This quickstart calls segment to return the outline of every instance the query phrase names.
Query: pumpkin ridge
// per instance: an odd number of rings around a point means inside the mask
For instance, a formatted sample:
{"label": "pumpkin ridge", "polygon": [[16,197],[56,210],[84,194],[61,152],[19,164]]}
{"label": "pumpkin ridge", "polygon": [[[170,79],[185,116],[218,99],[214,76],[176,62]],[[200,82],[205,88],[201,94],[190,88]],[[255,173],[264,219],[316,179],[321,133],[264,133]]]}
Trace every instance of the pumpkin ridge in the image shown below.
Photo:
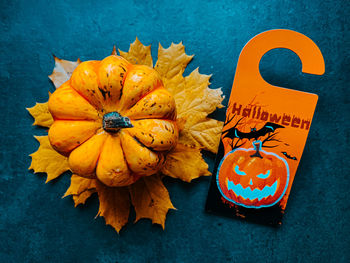
{"label": "pumpkin ridge", "polygon": [[[75,119],[61,118],[53,117],[54,121],[87,121],[98,122],[98,121],[103,119],[101,118],[99,114],[99,119],[95,120],[97,119],[87,118],[89,119]],[[101,126],[102,128],[102,125]]]}
{"label": "pumpkin ridge", "polygon": [[[123,154],[124,159],[127,166],[128,170],[132,172],[133,175],[134,173],[131,169],[129,164],[126,158],[125,153],[123,146],[123,144],[121,141],[121,146]],[[120,139],[123,140],[122,135]]]}
{"label": "pumpkin ridge", "polygon": [[174,120],[176,116],[176,104],[174,99],[171,93],[167,89],[162,86],[159,86],[146,94],[140,98],[137,102],[132,105],[126,110],[124,114],[130,118],[135,120],[148,119],[159,119]]}
{"label": "pumpkin ridge", "polygon": [[[70,79],[69,81],[69,87],[71,88],[76,92],[85,100],[93,107],[96,108],[94,105],[92,105],[90,101],[82,94],[71,85],[70,84]],[[98,111],[97,108],[96,110]]]}
{"label": "pumpkin ridge", "polygon": [[120,101],[120,108],[123,113],[131,107],[135,105],[138,101],[150,92],[154,90],[160,86],[162,86],[162,82],[161,77],[153,68],[143,65],[134,65],[128,72],[127,77],[126,75],[123,91],[123,95]]}
{"label": "pumpkin ridge", "polygon": [[75,68],[71,76],[70,81],[71,86],[81,95],[87,99],[97,110],[103,109],[101,102],[103,101],[102,94],[98,91],[99,84],[98,86],[99,77],[97,71],[101,62],[97,60],[89,60],[81,63]]}
{"label": "pumpkin ridge", "polygon": [[161,86],[157,86],[156,88],[151,90],[143,95],[138,99],[139,100],[133,103],[135,104],[133,104],[127,109],[125,109],[126,111],[129,110],[137,104],[137,102],[141,100],[146,96],[150,94],[159,89],[163,88],[165,89],[163,85],[163,83]]}
{"label": "pumpkin ridge", "polygon": [[156,151],[151,147],[146,146],[146,145],[139,140],[136,136],[132,135],[128,132],[126,131],[127,134],[131,137],[141,146],[148,149],[153,152],[159,152],[157,151]]}
{"label": "pumpkin ridge", "polygon": [[130,135],[136,139],[143,145],[152,151],[157,152],[166,152],[174,148],[176,144],[178,137],[178,130],[176,126],[176,123],[168,120],[150,119],[146,119],[144,120],[139,120],[131,122],[135,126],[127,131]]}
{"label": "pumpkin ridge", "polygon": [[[149,149],[149,147],[146,147],[141,144],[131,135],[127,132],[122,132],[122,142],[125,146],[124,151],[126,159],[130,166],[131,171],[136,174],[139,174],[143,176],[148,176],[157,173],[161,167],[160,166],[161,162],[159,162],[164,160],[163,153]],[[138,152],[138,154],[135,154],[134,151]]]}
{"label": "pumpkin ridge", "polygon": [[[151,90],[150,91],[139,98],[139,102],[141,100],[146,96],[150,94],[159,89],[165,89],[165,86],[164,88],[163,83],[161,83],[161,85],[156,87],[155,89]],[[129,107],[132,108],[134,106],[135,106],[136,102],[133,106]]]}
{"label": "pumpkin ridge", "polygon": [[75,89],[70,85],[69,81],[67,81],[59,87],[49,98],[48,103],[48,109],[50,113],[54,120],[98,120],[100,116],[96,108],[84,97]]}
{"label": "pumpkin ridge", "polygon": [[149,150],[154,152],[155,150],[151,147],[149,147],[144,144],[135,136],[131,136],[134,140],[140,144],[141,146],[146,148],[149,149]]}
{"label": "pumpkin ridge", "polygon": [[[120,101],[122,97],[123,93],[124,86],[126,77],[127,77],[130,71],[133,67],[134,65],[126,60],[123,58],[126,62],[128,62],[127,67],[122,80],[121,85],[120,93],[119,95],[118,102],[115,103],[119,104]],[[101,89],[102,85],[99,78],[98,79],[98,85],[99,89],[103,96],[105,101],[105,96],[102,92],[103,89],[102,88]],[[120,109],[116,110],[119,112]],[[118,104],[117,106],[118,107],[119,105]],[[97,70],[98,72],[98,69]]]}
{"label": "pumpkin ridge", "polygon": [[[76,89],[71,85],[70,85],[70,81],[69,79],[69,84],[72,89],[75,91],[84,99],[93,107],[95,108],[97,112],[101,112],[100,111],[97,106],[93,105],[89,100],[89,99],[86,98],[81,92]],[[102,111],[103,113],[103,108]]]}
{"label": "pumpkin ridge", "polygon": [[[131,169],[129,164],[125,155],[125,152],[123,147],[123,143],[121,141],[121,146],[123,154],[124,159],[126,164],[129,171],[131,171],[131,176],[133,176],[135,181],[133,182],[135,182],[142,177],[144,176],[136,174],[132,169]],[[121,139],[122,140],[123,140],[122,136]]]}
{"label": "pumpkin ridge", "polygon": [[[49,132],[49,139],[50,143],[55,150],[60,153],[66,156],[69,156],[72,151],[94,136],[96,133],[100,128],[98,127],[94,128],[94,130],[91,134],[91,135],[86,137],[85,139],[77,141],[77,145],[70,147],[69,148],[67,151],[60,150],[59,147],[61,146],[57,146],[52,140],[52,138],[50,134],[50,131],[52,131],[52,127],[54,127],[55,123],[57,126],[57,122],[54,122],[52,126],[50,127]],[[97,123],[97,121],[93,121],[83,120],[80,122],[86,122]],[[75,122],[78,120],[64,120],[63,121]],[[60,122],[63,120],[57,120]]]}
{"label": "pumpkin ridge", "polygon": [[162,117],[158,118],[151,116],[153,118],[146,118],[134,119],[130,117],[126,116],[127,117],[131,120],[134,121],[149,120],[159,120],[168,121],[172,122],[172,121],[176,123],[176,121],[175,120],[167,119],[166,117]]}
{"label": "pumpkin ridge", "polygon": [[[108,107],[107,97],[111,98],[111,96],[110,91],[106,91],[104,88],[107,86],[101,84],[101,81],[99,75],[99,71],[101,66],[101,62],[105,59],[102,60],[98,62],[100,62],[94,69],[95,72],[98,77],[97,78],[98,89],[102,96],[103,96],[103,100],[101,101],[100,102],[103,107],[103,108],[107,105]],[[114,98],[118,101],[115,101],[117,108],[123,91],[125,79],[127,75],[128,71],[128,69],[132,64],[126,60],[124,58],[120,57],[121,58],[127,62],[126,69],[124,72],[124,75],[121,83],[120,84],[121,87],[120,90],[119,98]],[[110,85],[111,89],[115,89],[115,86],[111,86]],[[118,57],[119,56],[111,55],[112,56]],[[105,73],[108,75],[108,74],[106,71]],[[103,110],[107,112],[109,111],[105,110]],[[120,109],[116,109],[117,111]],[[112,102],[114,101],[109,101]]]}
{"label": "pumpkin ridge", "polygon": [[128,185],[133,182],[133,178],[131,178],[131,174],[132,170],[129,169],[124,159],[123,150],[121,146],[121,137],[109,134],[103,149],[102,148],[101,154],[98,165],[96,171],[96,175],[99,181],[106,185],[111,187],[118,186],[123,186]]}
{"label": "pumpkin ridge", "polygon": [[[103,148],[107,140],[107,137],[99,148],[99,150],[97,158],[95,165],[94,174],[96,180],[97,178],[96,171],[97,167],[101,154]],[[97,131],[95,135],[99,133]],[[109,135],[108,132],[107,135]],[[104,132],[106,131],[101,131]]]}
{"label": "pumpkin ridge", "polygon": [[[99,152],[95,166],[94,172],[97,180],[98,180],[97,178],[96,171],[100,158],[102,150],[105,145],[108,138],[108,137],[104,140],[104,141],[99,149]],[[107,133],[108,136],[113,136],[111,134]],[[105,132],[104,130],[103,132]]]}
{"label": "pumpkin ridge", "polygon": [[122,87],[120,91],[119,99],[119,103],[122,97],[123,93],[123,92],[125,81],[126,78],[133,67],[134,66],[131,62],[128,66],[128,68],[127,68],[123,78],[122,81]]}

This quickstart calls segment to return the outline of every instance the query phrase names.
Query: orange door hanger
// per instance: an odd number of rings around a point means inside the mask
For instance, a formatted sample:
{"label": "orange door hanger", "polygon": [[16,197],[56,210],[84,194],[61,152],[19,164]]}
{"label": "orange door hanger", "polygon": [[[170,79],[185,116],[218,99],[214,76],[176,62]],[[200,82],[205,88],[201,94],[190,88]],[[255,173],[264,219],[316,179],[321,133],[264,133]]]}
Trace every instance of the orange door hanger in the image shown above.
{"label": "orange door hanger", "polygon": [[266,82],[261,76],[259,70],[259,63],[264,54],[275,48],[284,48],[289,49],[298,55],[302,63],[302,72],[311,74],[322,75],[325,69],[322,53],[313,41],[304,35],[290,30],[278,29],[264,32],[256,36],[247,43],[240,54],[227,110],[218,153],[206,206],[208,211],[222,212],[264,223],[273,224],[280,224],[298,165],[304,148],[317,102],[318,95],[274,86]]}

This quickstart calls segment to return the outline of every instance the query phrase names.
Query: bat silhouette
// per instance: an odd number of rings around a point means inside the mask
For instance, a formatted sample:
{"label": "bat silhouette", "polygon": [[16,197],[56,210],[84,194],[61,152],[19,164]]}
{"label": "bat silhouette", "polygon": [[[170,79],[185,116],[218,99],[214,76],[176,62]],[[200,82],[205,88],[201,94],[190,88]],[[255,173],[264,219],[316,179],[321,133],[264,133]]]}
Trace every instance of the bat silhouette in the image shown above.
{"label": "bat silhouette", "polygon": [[273,132],[277,129],[280,128],[284,128],[284,126],[270,122],[267,122],[263,127],[258,130],[255,129],[257,128],[251,128],[251,131],[249,132],[242,132],[237,129],[238,128],[230,129],[229,129],[223,137],[227,137],[232,139],[235,138],[243,139],[245,138],[250,140],[252,139],[259,140],[257,139],[261,136],[264,136],[269,133]]}
{"label": "bat silhouette", "polygon": [[297,160],[297,159],[294,155],[294,157],[289,155],[287,152],[280,152],[288,158],[288,159]]}

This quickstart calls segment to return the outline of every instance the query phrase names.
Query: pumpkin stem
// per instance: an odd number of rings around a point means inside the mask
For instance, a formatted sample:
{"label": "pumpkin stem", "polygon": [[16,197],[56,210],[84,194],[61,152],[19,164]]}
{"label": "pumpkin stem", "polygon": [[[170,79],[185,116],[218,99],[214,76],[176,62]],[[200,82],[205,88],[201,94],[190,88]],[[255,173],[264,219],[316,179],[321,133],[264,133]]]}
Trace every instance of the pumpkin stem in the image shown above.
{"label": "pumpkin stem", "polygon": [[108,112],[110,113],[106,113],[103,117],[103,128],[105,131],[114,133],[118,131],[122,128],[130,128],[134,126],[131,123],[129,118],[121,116],[118,112]]}
{"label": "pumpkin stem", "polygon": [[263,158],[260,153],[261,148],[262,146],[262,142],[259,140],[253,142],[253,146],[256,151],[253,155],[250,155],[250,157],[256,157]]}

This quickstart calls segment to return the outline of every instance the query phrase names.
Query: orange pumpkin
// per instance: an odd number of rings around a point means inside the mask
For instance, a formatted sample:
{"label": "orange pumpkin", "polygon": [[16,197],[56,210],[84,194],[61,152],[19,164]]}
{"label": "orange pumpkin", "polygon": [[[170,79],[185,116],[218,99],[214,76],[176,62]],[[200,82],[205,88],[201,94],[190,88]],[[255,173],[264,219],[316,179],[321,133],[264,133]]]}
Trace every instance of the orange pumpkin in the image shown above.
{"label": "orange pumpkin", "polygon": [[261,141],[253,142],[254,148],[244,149],[246,148],[239,148],[232,151],[225,155],[219,166],[217,174],[217,185],[222,195],[229,201],[235,204],[249,208],[259,208],[272,206],[279,202],[285,193],[287,189],[289,181],[289,167],[286,160],[274,153],[261,150]]}
{"label": "orange pumpkin", "polygon": [[121,57],[113,55],[99,61],[90,61],[82,62],[74,71],[70,79],[60,87],[49,98],[49,110],[55,120],[49,130],[49,140],[55,150],[69,157],[69,165],[72,172],[83,177],[96,178],[108,186],[123,186],[131,184],[141,177],[153,174],[160,170],[164,162],[166,153],[176,145],[178,138],[178,129],[176,123],[176,110],[174,98],[165,88],[159,75],[154,69],[141,65],[133,65]]}

